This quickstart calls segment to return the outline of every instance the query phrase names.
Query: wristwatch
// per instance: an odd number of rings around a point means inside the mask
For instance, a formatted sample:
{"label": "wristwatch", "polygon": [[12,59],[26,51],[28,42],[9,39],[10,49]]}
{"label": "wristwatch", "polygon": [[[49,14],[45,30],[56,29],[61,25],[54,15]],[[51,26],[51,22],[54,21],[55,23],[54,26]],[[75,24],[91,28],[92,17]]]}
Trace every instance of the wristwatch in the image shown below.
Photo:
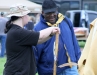
{"label": "wristwatch", "polygon": [[54,35],[52,33],[48,36],[52,37]]}

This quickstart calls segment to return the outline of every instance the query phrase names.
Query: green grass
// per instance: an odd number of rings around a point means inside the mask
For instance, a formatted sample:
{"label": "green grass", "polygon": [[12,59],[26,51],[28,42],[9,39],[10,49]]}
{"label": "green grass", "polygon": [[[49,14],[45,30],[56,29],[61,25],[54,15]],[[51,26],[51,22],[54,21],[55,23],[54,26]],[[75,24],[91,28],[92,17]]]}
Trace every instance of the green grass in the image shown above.
{"label": "green grass", "polygon": [[5,65],[6,58],[4,57],[5,58],[0,58],[0,75],[3,75],[4,63]]}
{"label": "green grass", "polygon": [[[6,63],[6,58],[4,57],[5,58],[0,58],[0,75],[2,75],[4,67],[5,61]],[[85,42],[83,41],[79,41],[81,42],[78,42],[81,48],[83,48],[85,44]],[[38,75],[37,73],[36,75]]]}
{"label": "green grass", "polygon": [[84,41],[80,41],[81,42],[78,42],[79,45],[82,49],[84,47],[85,43]]}

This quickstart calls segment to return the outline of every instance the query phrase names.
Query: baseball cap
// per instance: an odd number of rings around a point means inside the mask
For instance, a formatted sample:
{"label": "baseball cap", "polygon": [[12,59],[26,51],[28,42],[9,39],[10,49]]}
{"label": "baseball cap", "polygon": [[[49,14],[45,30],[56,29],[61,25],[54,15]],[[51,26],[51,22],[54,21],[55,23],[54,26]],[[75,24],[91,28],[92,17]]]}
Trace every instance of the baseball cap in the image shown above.
{"label": "baseball cap", "polygon": [[57,6],[53,0],[44,0],[43,4],[42,5],[42,10],[44,13],[55,12],[57,10]]}

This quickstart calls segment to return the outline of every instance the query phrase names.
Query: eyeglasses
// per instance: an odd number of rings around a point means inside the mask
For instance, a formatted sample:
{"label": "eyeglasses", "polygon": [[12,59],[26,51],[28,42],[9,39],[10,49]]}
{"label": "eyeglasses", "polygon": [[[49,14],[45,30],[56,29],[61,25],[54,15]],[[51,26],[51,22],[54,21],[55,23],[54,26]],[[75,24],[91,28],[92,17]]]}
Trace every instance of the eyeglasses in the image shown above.
{"label": "eyeglasses", "polygon": [[46,16],[57,15],[57,11],[53,12],[45,13],[44,15]]}

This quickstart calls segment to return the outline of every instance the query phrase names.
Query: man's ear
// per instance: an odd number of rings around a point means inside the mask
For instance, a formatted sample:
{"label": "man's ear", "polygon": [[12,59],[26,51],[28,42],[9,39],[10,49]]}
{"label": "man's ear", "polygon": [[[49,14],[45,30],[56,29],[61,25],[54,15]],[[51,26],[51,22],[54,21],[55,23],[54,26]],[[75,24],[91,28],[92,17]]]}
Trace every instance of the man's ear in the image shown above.
{"label": "man's ear", "polygon": [[44,17],[44,12],[42,10],[42,14]]}

